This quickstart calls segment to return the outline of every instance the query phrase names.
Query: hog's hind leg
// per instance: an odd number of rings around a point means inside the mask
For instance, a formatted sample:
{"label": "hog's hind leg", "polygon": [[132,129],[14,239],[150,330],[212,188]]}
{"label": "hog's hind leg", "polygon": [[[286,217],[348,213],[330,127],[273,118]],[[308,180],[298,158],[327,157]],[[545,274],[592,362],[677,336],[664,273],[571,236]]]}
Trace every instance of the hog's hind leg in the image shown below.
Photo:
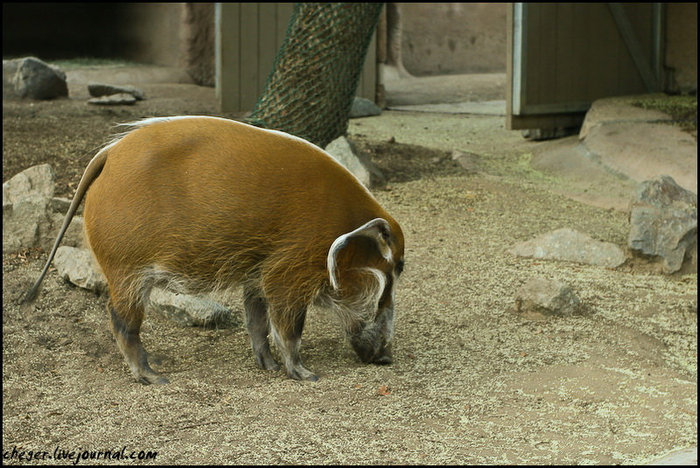
{"label": "hog's hind leg", "polygon": [[267,308],[267,304],[261,293],[253,287],[246,286],[244,289],[244,304],[246,323],[256,361],[259,367],[266,370],[279,370],[280,366],[275,360],[271,353],[268,337],[270,331]]}
{"label": "hog's hind leg", "polygon": [[132,373],[138,382],[145,384],[168,384],[168,379],[153,370],[148,363],[147,353],[143,347],[140,338],[140,330],[143,319],[143,306],[134,306],[125,313],[124,308],[117,308],[113,304],[111,299],[107,306],[110,313],[112,331],[118,346],[126,361]]}

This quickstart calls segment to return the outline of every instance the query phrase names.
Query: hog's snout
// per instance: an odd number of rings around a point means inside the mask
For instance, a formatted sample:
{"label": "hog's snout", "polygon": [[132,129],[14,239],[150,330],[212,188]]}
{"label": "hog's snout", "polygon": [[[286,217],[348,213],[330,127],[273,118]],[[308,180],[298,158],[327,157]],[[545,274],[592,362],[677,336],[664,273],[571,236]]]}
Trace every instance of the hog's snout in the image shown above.
{"label": "hog's snout", "polygon": [[383,327],[378,327],[376,323],[367,327],[361,332],[351,336],[350,342],[357,355],[363,362],[382,365],[387,365],[393,363],[391,343],[387,341],[387,334]]}
{"label": "hog's snout", "polygon": [[391,345],[375,347],[370,345],[367,343],[360,343],[353,341],[352,344],[354,349],[358,356],[363,362],[372,364],[385,365],[391,364],[393,361]]}
{"label": "hog's snout", "polygon": [[383,348],[382,352],[378,355],[370,362],[374,364],[381,365],[388,365],[393,363],[393,358],[391,349],[391,345],[390,345]]}

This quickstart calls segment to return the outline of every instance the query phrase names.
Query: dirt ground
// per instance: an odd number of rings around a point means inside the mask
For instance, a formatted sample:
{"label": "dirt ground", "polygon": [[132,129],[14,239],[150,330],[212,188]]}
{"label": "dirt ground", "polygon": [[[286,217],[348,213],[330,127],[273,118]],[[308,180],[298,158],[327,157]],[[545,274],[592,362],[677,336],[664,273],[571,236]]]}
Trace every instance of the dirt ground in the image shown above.
{"label": "dirt ground", "polygon": [[[317,383],[300,383],[256,367],[244,328],[222,329],[182,328],[153,313],[146,319],[141,336],[170,385],[146,386],[134,382],[110,334],[104,298],[69,285],[51,271],[33,311],[23,312],[12,302],[40,271],[47,254],[34,249],[3,256],[3,450],[6,464],[21,462],[11,451],[31,451],[46,463],[75,463],[74,457],[110,450],[135,456],[121,463],[154,463],[138,457],[157,451],[156,464],[634,464],[697,443],[697,274],[663,276],[633,260],[615,270],[577,264],[517,258],[506,252],[513,244],[557,228],[570,227],[603,241],[627,245],[627,213],[588,206],[556,194],[550,188],[559,182],[532,169],[529,163],[537,144],[504,129],[503,117],[455,115],[388,111],[381,116],[352,120],[349,133],[367,149],[388,178],[387,187],[374,194],[402,225],[406,236],[406,268],[398,287],[394,365],[383,367],[361,364],[344,340],[334,318],[321,310],[310,310],[302,344],[303,362],[322,377]],[[56,196],[71,196],[85,165],[118,123],[154,115],[217,114],[213,90],[184,84],[142,86],[149,98],[132,107],[98,108],[76,98],[47,102],[3,103],[3,181],[31,165],[49,162],[58,174]],[[586,307],[579,315],[528,321],[513,310],[516,290],[534,275],[569,283]],[[450,159],[453,149],[472,154],[473,167],[466,171]],[[232,303],[233,311],[242,312],[242,302]]]}

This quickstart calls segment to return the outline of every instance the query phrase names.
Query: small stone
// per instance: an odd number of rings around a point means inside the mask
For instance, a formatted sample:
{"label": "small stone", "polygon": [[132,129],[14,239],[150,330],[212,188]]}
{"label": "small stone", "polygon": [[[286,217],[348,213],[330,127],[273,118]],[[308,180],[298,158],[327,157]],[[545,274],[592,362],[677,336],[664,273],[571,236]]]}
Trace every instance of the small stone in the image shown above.
{"label": "small stone", "polygon": [[524,284],[519,290],[516,295],[515,304],[515,310],[528,318],[543,318],[554,315],[568,315],[578,313],[581,309],[581,304],[580,300],[569,285],[557,281],[540,278],[533,278]]}
{"label": "small stone", "polygon": [[143,91],[133,86],[121,86],[99,83],[90,83],[88,86],[88,91],[91,96],[96,97],[108,96],[116,94],[130,94],[137,100],[145,100],[145,95]]}
{"label": "small stone", "polygon": [[454,150],[451,154],[451,158],[459,163],[467,172],[474,173],[478,172],[479,168],[479,162],[480,156],[477,154],[467,152],[463,152],[458,150]]}
{"label": "small stone", "polygon": [[111,95],[93,98],[87,100],[88,104],[109,106],[107,105],[132,105],[136,103],[137,99],[133,95],[126,93],[120,93]]}
{"label": "small stone", "polygon": [[356,118],[363,117],[381,115],[381,109],[373,102],[365,98],[355,97],[353,101],[349,116],[351,118]]}

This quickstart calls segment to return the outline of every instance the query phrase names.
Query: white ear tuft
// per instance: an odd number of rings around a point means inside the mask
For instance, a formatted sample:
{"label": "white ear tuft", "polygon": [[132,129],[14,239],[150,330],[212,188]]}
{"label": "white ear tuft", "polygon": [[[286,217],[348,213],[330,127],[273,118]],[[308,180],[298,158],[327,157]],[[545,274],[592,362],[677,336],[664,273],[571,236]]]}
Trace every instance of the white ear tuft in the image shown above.
{"label": "white ear tuft", "polygon": [[329,275],[331,285],[335,290],[340,289],[336,275],[337,256],[340,251],[345,247],[351,238],[359,236],[368,237],[375,240],[381,254],[387,261],[391,261],[392,253],[388,243],[390,235],[390,227],[388,222],[382,218],[375,218],[356,229],[340,236],[333,242],[329,250],[327,258],[327,268]]}

